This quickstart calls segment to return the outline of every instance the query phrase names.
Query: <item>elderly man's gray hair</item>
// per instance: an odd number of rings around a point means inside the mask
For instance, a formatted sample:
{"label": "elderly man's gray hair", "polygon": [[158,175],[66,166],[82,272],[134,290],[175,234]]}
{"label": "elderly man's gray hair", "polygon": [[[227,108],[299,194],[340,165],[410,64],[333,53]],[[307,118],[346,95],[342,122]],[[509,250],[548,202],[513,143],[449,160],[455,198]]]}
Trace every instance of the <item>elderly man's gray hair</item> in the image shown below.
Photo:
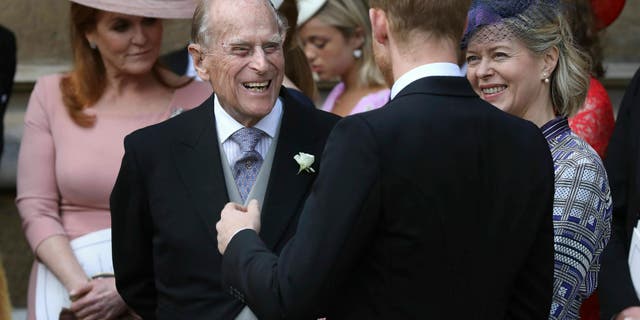
{"label": "elderly man's gray hair", "polygon": [[[211,43],[211,30],[209,30],[209,23],[211,18],[210,9],[212,2],[217,1],[225,1],[223,0],[200,0],[195,10],[192,22],[191,33],[191,43],[198,44],[208,47]],[[270,0],[255,0],[258,1],[265,1],[273,10],[274,16],[278,25],[279,35],[284,36],[288,27],[286,19],[281,16]]]}

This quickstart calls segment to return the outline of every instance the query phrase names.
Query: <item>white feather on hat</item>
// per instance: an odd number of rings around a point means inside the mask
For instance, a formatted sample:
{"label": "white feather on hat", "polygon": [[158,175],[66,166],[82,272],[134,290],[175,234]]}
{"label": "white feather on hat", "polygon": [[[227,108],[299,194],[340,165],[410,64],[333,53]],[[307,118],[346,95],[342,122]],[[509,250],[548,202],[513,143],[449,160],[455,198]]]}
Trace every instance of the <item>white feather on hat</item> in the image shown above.
{"label": "white feather on hat", "polygon": [[312,17],[323,7],[327,0],[298,0],[298,18],[297,25],[298,27],[302,25],[308,21]]}

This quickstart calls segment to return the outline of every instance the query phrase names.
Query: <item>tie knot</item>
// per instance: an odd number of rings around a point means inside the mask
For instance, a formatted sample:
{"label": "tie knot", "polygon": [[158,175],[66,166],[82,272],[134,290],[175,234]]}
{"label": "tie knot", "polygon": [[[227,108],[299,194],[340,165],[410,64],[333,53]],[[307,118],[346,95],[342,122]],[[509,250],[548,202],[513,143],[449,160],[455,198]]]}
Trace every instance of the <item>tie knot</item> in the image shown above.
{"label": "tie knot", "polygon": [[238,130],[231,135],[230,139],[235,142],[239,145],[242,152],[246,152],[253,151],[259,141],[265,134],[262,130],[251,127],[245,127]]}

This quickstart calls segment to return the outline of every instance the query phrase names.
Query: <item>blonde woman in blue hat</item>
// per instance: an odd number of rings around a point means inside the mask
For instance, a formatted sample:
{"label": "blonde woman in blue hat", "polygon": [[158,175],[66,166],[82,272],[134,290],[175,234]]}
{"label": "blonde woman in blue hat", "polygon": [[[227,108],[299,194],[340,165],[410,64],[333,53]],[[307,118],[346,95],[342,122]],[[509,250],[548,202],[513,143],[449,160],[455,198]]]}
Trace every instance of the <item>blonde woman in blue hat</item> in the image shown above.
{"label": "blonde woman in blue hat", "polygon": [[390,93],[384,78],[375,63],[373,55],[371,29],[368,13],[367,0],[299,0],[300,11],[298,20],[299,34],[303,48],[313,71],[318,80],[328,81],[337,79],[341,80],[328,95],[322,107],[323,110],[343,116],[379,108],[388,102]]}
{"label": "blonde woman in blue hat", "polygon": [[111,261],[109,196],[117,175],[123,153],[123,137],[134,130],[163,121],[173,115],[198,105],[212,93],[209,85],[176,75],[158,65],[163,29],[161,18],[191,18],[196,4],[189,0],[72,0],[70,10],[71,38],[74,66],[68,73],[44,76],[36,82],[25,114],[25,125],[18,163],[16,202],[23,222],[23,229],[36,258],[36,264],[31,275],[28,302],[28,319],[57,319],[63,307],[80,319],[114,319],[127,312],[127,307],[116,290]]}

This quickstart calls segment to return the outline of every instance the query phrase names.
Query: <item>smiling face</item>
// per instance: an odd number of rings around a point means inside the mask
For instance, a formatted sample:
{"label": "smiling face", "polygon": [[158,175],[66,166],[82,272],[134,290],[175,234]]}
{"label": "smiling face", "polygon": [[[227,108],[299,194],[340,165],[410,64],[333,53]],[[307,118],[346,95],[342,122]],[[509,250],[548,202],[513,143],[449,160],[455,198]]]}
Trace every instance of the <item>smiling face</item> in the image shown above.
{"label": "smiling face", "polygon": [[299,35],[303,49],[311,67],[313,72],[317,75],[320,80],[331,80],[344,75],[355,66],[355,59],[353,55],[353,51],[361,47],[364,40],[360,37],[356,36],[346,38],[340,30],[322,21],[318,17],[313,17],[299,29]]}
{"label": "smiling face", "polygon": [[216,1],[210,9],[212,18],[210,22],[211,42],[208,48],[192,46],[192,53],[197,59],[199,55],[202,60],[196,64],[201,78],[210,82],[223,108],[237,121],[246,126],[251,126],[271,112],[279,93],[284,74],[284,61],[282,45],[283,37],[280,33],[274,11],[266,1],[256,0],[235,0],[233,1]]}
{"label": "smiling face", "polygon": [[467,77],[476,93],[483,99],[504,111],[523,118],[528,119],[530,114],[551,106],[549,87],[543,80],[551,76],[542,56],[536,55],[532,52],[519,40],[513,36],[496,40],[484,40],[481,36],[472,38],[467,48],[466,59],[468,64]]}
{"label": "smiling face", "polygon": [[159,55],[161,46],[163,29],[161,20],[104,11],[100,11],[97,16],[95,28],[85,34],[87,40],[97,46],[108,74],[121,74],[140,75],[150,72]]}

